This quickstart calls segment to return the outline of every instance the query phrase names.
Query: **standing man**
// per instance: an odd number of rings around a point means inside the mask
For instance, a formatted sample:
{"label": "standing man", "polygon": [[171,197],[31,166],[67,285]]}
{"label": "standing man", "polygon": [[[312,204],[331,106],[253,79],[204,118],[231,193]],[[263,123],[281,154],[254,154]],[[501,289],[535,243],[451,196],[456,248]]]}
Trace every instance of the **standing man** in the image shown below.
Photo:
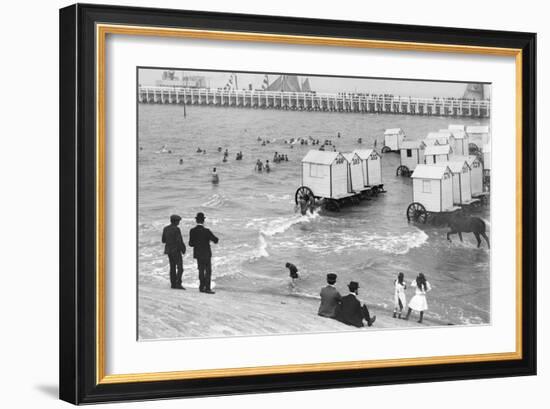
{"label": "standing man", "polygon": [[348,285],[350,293],[342,298],[342,303],[336,317],[337,320],[349,325],[357,327],[364,327],[363,320],[366,320],[368,327],[372,326],[376,319],[376,315],[371,318],[367,307],[364,303],[362,306],[357,297],[358,295],[359,284],[352,280]]}
{"label": "standing man", "polygon": [[162,241],[165,245],[164,254],[168,255],[170,266],[170,273],[171,289],[179,289],[186,290],[182,285],[182,278],[183,270],[182,257],[186,251],[186,247],[183,241],[180,229],[178,226],[180,222],[181,218],[179,215],[170,215],[170,225],[164,227],[162,235]]}
{"label": "standing man", "polygon": [[205,219],[203,212],[198,212],[195,218],[198,225],[191,229],[189,235],[189,244],[193,249],[193,256],[197,261],[200,285],[199,286],[199,291],[208,294],[215,294],[215,292],[211,290],[211,259],[212,255],[210,246],[210,242],[218,243],[218,238],[208,229],[203,226]]}
{"label": "standing man", "polygon": [[320,293],[321,299],[321,303],[318,311],[318,315],[325,317],[332,318],[336,318],[337,310],[340,306],[342,297],[334,285],[335,285],[337,279],[337,275],[333,273],[329,273],[326,277],[328,286],[322,288]]}

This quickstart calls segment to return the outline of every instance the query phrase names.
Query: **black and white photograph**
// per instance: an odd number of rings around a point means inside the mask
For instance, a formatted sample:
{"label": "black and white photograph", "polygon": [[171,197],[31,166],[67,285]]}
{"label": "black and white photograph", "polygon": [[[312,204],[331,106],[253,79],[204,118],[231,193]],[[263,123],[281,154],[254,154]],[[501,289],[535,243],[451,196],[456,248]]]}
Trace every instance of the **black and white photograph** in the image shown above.
{"label": "black and white photograph", "polygon": [[190,68],[137,67],[137,176],[138,340],[149,340],[406,329],[410,328],[491,325],[491,227],[490,190],[491,168],[491,83],[325,76],[292,73],[211,71]]}

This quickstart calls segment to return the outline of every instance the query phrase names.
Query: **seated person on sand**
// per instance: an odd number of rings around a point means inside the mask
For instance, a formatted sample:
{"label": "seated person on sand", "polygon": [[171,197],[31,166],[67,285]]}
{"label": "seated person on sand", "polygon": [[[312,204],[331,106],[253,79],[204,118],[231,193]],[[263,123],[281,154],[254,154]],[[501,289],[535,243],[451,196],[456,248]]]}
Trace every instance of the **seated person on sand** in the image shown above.
{"label": "seated person on sand", "polygon": [[376,315],[371,318],[367,307],[364,303],[362,306],[361,303],[357,298],[359,285],[356,281],[351,281],[348,285],[350,293],[342,298],[341,305],[338,309],[336,319],[342,323],[360,328],[364,326],[363,319],[365,319],[369,328],[376,321]]}
{"label": "seated person on sand", "polygon": [[332,318],[336,318],[337,310],[340,306],[342,297],[334,285],[336,283],[337,275],[333,273],[329,273],[326,277],[328,286],[322,288],[320,293],[321,299],[321,303],[318,311],[318,315],[325,317]]}
{"label": "seated person on sand", "polygon": [[289,271],[289,278],[290,276],[289,288],[293,291],[296,287],[296,280],[299,279],[298,270],[296,266],[293,264],[288,262],[284,265]]}

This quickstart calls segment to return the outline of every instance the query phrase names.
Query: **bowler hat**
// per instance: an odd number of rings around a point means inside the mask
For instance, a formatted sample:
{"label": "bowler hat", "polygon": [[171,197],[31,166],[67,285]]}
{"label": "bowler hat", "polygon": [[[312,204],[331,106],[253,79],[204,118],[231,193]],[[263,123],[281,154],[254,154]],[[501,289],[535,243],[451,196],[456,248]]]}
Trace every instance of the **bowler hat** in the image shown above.
{"label": "bowler hat", "polygon": [[327,281],[329,284],[333,284],[335,283],[337,279],[337,275],[333,273],[328,273],[326,277]]}
{"label": "bowler hat", "polygon": [[350,281],[350,284],[349,282],[348,287],[351,292],[356,292],[359,287],[359,283],[354,281]]}
{"label": "bowler hat", "polygon": [[196,221],[201,222],[205,220],[205,216],[204,213],[200,212],[198,214],[197,212],[196,218],[195,216]]}
{"label": "bowler hat", "polygon": [[181,217],[178,215],[175,214],[170,216],[170,222],[176,222],[181,220]]}

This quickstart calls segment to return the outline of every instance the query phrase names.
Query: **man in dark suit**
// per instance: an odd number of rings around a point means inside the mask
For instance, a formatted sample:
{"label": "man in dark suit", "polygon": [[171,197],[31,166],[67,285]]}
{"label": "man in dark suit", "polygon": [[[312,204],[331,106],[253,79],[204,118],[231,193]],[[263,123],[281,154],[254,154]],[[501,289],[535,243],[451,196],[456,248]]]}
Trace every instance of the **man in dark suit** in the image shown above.
{"label": "man in dark suit", "polygon": [[336,319],[348,325],[351,325],[357,327],[364,327],[363,320],[364,318],[370,328],[375,321],[377,316],[370,317],[370,315],[367,306],[363,304],[357,299],[359,284],[352,280],[348,285],[350,293],[346,296],[342,297],[341,305],[337,313]]}
{"label": "man in dark suit", "polygon": [[193,249],[193,255],[197,262],[200,283],[198,291],[209,294],[214,294],[215,292],[211,290],[211,259],[212,255],[210,246],[210,242],[218,243],[218,238],[208,229],[203,226],[205,219],[203,212],[198,212],[195,218],[198,225],[191,229],[190,232],[189,244]]}
{"label": "man in dark suit", "polygon": [[182,217],[173,214],[170,218],[171,225],[164,227],[162,235],[162,243],[165,243],[165,247],[164,254],[168,255],[170,266],[170,273],[171,289],[179,289],[186,290],[182,285],[182,278],[183,270],[182,257],[186,251],[186,247],[183,241],[180,229],[178,226]]}
{"label": "man in dark suit", "polygon": [[318,315],[325,317],[331,318],[335,318],[337,313],[337,309],[341,303],[342,298],[340,294],[334,285],[336,283],[337,275],[333,273],[330,273],[326,276],[328,285],[326,287],[322,288],[320,293],[321,299],[321,303],[318,311]]}

